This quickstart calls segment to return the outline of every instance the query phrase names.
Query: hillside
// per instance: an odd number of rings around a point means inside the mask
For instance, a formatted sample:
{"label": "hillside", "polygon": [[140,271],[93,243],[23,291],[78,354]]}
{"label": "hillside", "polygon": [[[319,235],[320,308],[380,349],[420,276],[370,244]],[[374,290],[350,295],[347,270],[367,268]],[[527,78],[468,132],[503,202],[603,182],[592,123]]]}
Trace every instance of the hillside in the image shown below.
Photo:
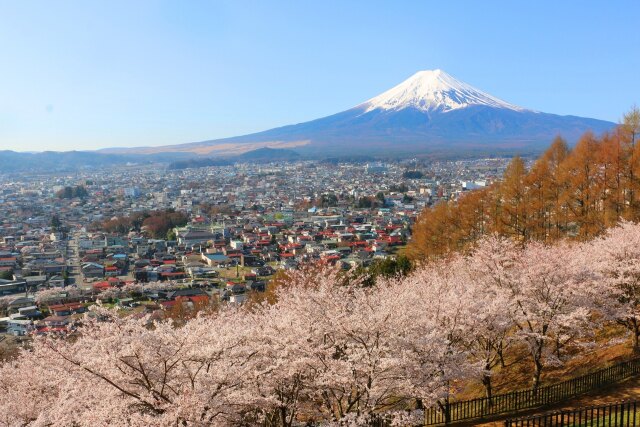
{"label": "hillside", "polygon": [[607,121],[573,116],[564,116],[535,111],[508,103],[458,80],[441,70],[419,71],[405,81],[385,92],[345,111],[307,122],[280,127],[249,135],[169,146],[103,150],[112,153],[134,153],[147,154],[178,151],[186,151],[202,155],[211,154],[230,156],[264,147],[277,148],[294,148],[301,154],[323,156],[367,153],[405,155],[443,150],[451,154],[472,150],[511,152],[532,149],[542,150],[556,135],[561,135],[571,143],[576,141],[583,132],[591,130],[598,134],[613,128],[615,124]]}
{"label": "hillside", "polygon": [[450,203],[440,203],[423,211],[414,226],[412,239],[406,253],[416,260],[439,258],[453,252],[469,249],[480,237],[496,234],[512,238],[523,243],[531,241],[551,242],[567,238],[585,240],[599,235],[622,220],[640,221],[640,185],[636,177],[640,172],[640,166],[637,161],[640,155],[640,146],[634,144],[637,134],[622,126],[614,132],[600,139],[591,133],[585,133],[574,147],[570,147],[565,140],[558,138],[528,169],[522,157],[513,157],[501,180],[492,185],[457,195]]}

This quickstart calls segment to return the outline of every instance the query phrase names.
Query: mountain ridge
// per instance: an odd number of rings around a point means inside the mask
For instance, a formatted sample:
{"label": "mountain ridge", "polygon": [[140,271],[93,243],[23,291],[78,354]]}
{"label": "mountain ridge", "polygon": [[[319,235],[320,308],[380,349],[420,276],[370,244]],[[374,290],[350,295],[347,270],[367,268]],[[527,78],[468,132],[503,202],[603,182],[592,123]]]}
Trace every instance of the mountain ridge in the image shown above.
{"label": "mountain ridge", "polygon": [[438,150],[448,150],[455,152],[472,149],[520,151],[526,149],[542,150],[557,134],[574,143],[587,129],[599,133],[612,129],[617,124],[601,120],[568,115],[564,116],[536,111],[509,103],[459,80],[440,69],[417,72],[396,86],[347,110],[313,120],[274,128],[246,135],[160,147],[147,147],[105,151],[112,153],[156,154],[177,151],[185,151],[200,155],[234,156],[261,148],[294,149],[303,155],[320,156],[359,154],[423,153]]}

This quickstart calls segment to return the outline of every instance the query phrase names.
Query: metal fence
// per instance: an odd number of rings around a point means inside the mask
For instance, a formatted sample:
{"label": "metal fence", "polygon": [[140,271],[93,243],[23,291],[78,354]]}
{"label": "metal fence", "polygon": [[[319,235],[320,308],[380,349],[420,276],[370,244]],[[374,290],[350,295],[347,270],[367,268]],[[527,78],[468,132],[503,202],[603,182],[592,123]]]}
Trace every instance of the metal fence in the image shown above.
{"label": "metal fence", "polygon": [[480,398],[464,401],[444,402],[438,406],[429,408],[425,412],[425,425],[448,424],[454,422],[482,418],[555,404],[574,397],[620,381],[640,373],[640,358],[611,366],[576,378],[552,385],[541,387],[536,390],[531,389],[496,395],[491,398]]}
{"label": "metal fence", "polygon": [[562,427],[566,426],[579,427],[622,427],[637,426],[640,421],[638,414],[638,406],[637,401],[630,401],[626,402],[619,402],[605,405],[585,407],[576,409],[549,413],[535,416],[505,420],[505,427]]}

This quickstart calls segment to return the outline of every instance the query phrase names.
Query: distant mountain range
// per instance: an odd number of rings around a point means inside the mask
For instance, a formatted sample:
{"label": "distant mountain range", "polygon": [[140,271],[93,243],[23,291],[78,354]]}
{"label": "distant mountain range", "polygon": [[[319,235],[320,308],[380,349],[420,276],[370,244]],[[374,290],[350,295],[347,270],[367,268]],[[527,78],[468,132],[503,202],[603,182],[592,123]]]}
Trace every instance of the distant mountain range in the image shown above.
{"label": "distant mountain range", "polygon": [[570,142],[574,142],[588,129],[598,134],[613,128],[616,124],[608,121],[572,116],[563,116],[539,112],[517,106],[492,96],[458,80],[441,70],[420,71],[395,87],[348,110],[323,118],[237,137],[159,147],[112,148],[91,152],[51,152],[35,153],[0,151],[0,171],[40,170],[51,171],[115,164],[160,162],[169,163],[177,169],[243,161],[256,162],[305,158],[351,158],[360,156],[399,157],[406,155],[457,156],[473,157],[482,155],[529,154],[539,152],[550,143],[555,136],[561,135]]}
{"label": "distant mountain range", "polygon": [[58,152],[50,151],[34,153],[30,152],[18,152],[7,150],[0,150],[0,174],[4,172],[22,172],[26,171],[39,172],[52,172],[76,170],[80,168],[127,164],[146,164],[160,162],[168,162],[183,158],[193,157],[193,153],[162,153],[142,155],[138,154],[107,154],[85,151],[78,151]]}
{"label": "distant mountain range", "polygon": [[173,170],[214,166],[225,166],[237,163],[261,163],[277,161],[293,161],[301,158],[300,154],[292,150],[284,149],[261,148],[235,156],[223,157],[209,157],[197,156],[192,153],[121,154],[109,154],[83,151],[55,152],[50,151],[38,153],[26,152],[17,152],[6,150],[0,150],[0,175],[4,172],[31,172],[38,173],[70,171],[86,168],[128,164],[134,165],[164,163],[168,164],[167,168]]}
{"label": "distant mountain range", "polygon": [[614,127],[615,123],[596,119],[543,113],[520,107],[501,100],[458,80],[441,70],[420,71],[395,87],[348,110],[324,118],[247,135],[229,138],[161,147],[147,147],[101,150],[106,153],[131,154],[154,154],[166,152],[189,152],[200,155],[231,156],[265,147],[278,148],[292,148],[304,155],[323,156],[361,154],[412,154],[437,151],[514,151],[526,149],[539,149],[549,144],[552,139],[559,134],[573,142],[588,129],[600,133]]}
{"label": "distant mountain range", "polygon": [[244,153],[236,157],[237,161],[255,162],[266,161],[294,161],[300,159],[301,155],[295,151],[287,149],[275,149],[266,147]]}
{"label": "distant mountain range", "polygon": [[261,163],[279,161],[293,161],[298,160],[302,157],[297,152],[286,149],[274,149],[266,147],[247,152],[237,156],[226,158],[215,158],[207,157],[203,158],[199,157],[176,161],[169,164],[168,168],[173,170],[213,166],[226,166],[235,163]]}

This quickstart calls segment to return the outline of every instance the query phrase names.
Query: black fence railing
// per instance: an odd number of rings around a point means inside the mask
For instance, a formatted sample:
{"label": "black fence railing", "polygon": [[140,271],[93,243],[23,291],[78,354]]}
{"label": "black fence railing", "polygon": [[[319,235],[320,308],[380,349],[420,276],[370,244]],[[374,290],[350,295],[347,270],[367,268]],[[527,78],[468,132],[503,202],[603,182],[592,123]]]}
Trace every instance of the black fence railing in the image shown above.
{"label": "black fence railing", "polygon": [[624,362],[569,380],[552,385],[541,387],[536,390],[529,389],[496,395],[489,398],[480,398],[464,401],[444,402],[425,411],[425,425],[449,424],[455,422],[488,417],[551,405],[620,381],[640,373],[640,358]]}
{"label": "black fence railing", "polygon": [[527,417],[505,420],[505,427],[605,427],[624,427],[637,426],[640,421],[640,417],[638,413],[639,406],[637,401],[628,401],[596,406],[584,407],[573,410],[567,410]]}

